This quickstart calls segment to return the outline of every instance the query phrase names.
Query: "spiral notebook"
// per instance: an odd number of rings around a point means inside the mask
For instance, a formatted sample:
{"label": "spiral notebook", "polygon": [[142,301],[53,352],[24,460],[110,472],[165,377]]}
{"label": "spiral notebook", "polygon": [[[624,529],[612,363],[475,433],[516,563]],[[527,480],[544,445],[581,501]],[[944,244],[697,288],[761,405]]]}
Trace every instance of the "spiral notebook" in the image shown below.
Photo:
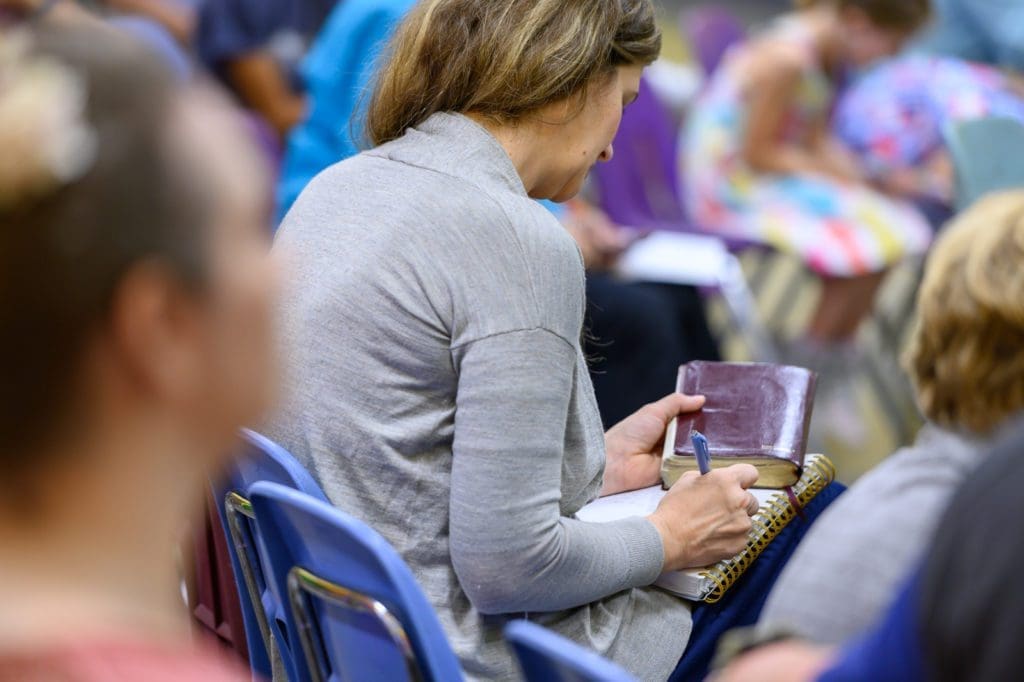
{"label": "spiral notebook", "polygon": [[[751,489],[761,505],[753,520],[753,527],[749,535],[746,548],[734,557],[707,567],[666,572],[657,579],[655,585],[687,599],[709,603],[717,602],[767,546],[798,513],[785,490]],[[579,510],[576,518],[589,522],[607,522],[634,516],[646,516],[653,512],[666,492],[659,485],[639,490],[599,498]],[[801,476],[792,488],[792,492],[801,507],[807,506],[813,498],[834,480],[835,470],[831,461],[822,454],[807,455]]]}

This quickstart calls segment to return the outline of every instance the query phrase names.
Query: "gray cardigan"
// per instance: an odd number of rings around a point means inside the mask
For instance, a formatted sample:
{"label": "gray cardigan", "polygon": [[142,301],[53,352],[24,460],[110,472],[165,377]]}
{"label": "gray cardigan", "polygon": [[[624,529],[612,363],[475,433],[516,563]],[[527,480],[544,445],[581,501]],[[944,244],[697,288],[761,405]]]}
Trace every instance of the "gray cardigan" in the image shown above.
{"label": "gray cardigan", "polygon": [[584,310],[584,272],[576,244],[548,211],[529,198],[509,157],[490,134],[466,117],[438,113],[400,139],[328,168],[311,182],[286,217],[275,244],[287,267],[283,341],[288,371],[286,398],[270,433],[310,468],[334,504],[369,523],[394,545],[418,577],[469,677],[514,678],[516,670],[500,635],[504,621],[524,614],[615,660],[644,679],[665,679],[683,652],[692,623],[686,603],[650,587],[663,563],[663,547],[654,526],[641,517],[602,525],[575,520],[574,513],[599,492],[605,463],[603,433],[580,341]]}

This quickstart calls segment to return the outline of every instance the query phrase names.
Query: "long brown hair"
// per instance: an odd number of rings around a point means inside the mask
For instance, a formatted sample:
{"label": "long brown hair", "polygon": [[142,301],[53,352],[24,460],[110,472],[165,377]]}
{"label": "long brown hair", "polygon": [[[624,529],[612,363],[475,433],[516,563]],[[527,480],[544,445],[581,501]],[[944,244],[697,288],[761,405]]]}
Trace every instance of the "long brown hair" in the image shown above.
{"label": "long brown hair", "polygon": [[649,64],[659,55],[661,40],[651,0],[420,0],[398,30],[390,45],[390,58],[382,68],[370,105],[367,118],[368,137],[376,145],[395,139],[436,112],[474,112],[502,121],[511,121],[551,103],[579,94],[598,76],[621,64]]}

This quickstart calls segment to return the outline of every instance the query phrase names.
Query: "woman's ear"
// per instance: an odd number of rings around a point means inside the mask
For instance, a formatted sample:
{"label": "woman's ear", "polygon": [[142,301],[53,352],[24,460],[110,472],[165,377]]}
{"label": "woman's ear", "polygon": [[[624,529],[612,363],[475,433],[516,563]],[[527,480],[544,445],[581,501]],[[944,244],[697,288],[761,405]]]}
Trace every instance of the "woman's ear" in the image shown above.
{"label": "woman's ear", "polygon": [[133,390],[138,392],[140,399],[149,398],[173,402],[187,401],[198,383],[202,381],[200,360],[201,326],[196,300],[169,268],[148,261],[132,267],[120,281],[112,297],[110,315],[110,332],[115,361]]}

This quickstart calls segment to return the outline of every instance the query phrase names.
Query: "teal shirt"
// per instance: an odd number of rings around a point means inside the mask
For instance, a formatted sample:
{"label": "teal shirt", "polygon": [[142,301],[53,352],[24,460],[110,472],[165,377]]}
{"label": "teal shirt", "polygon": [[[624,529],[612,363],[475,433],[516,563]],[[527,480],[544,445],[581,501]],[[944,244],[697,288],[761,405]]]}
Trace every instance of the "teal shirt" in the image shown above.
{"label": "teal shirt", "polygon": [[282,218],[305,186],[319,172],[331,165],[356,154],[366,147],[363,134],[365,115],[380,55],[395,27],[413,4],[415,0],[345,0],[337,5],[329,16],[301,66],[301,75],[307,89],[310,105],[309,115],[289,136],[277,193],[278,219]]}

